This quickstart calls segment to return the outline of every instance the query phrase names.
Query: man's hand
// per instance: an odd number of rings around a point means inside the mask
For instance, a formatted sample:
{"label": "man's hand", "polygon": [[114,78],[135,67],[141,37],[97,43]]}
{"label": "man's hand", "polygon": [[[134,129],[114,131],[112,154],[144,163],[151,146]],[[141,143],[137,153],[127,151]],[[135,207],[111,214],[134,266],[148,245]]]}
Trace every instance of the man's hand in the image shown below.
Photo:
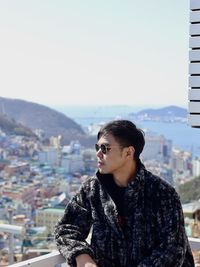
{"label": "man's hand", "polygon": [[76,259],[77,267],[98,267],[92,258],[87,254],[81,254],[77,256]]}

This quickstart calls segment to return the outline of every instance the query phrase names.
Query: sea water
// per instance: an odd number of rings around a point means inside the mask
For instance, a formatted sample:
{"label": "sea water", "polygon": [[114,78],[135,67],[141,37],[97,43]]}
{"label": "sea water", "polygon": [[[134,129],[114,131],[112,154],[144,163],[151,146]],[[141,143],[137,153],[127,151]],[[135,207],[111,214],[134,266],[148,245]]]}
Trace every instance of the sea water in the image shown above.
{"label": "sea water", "polygon": [[[185,151],[192,152],[193,156],[200,156],[200,128],[193,128],[186,123],[188,122],[173,122],[151,121],[139,121],[134,121],[137,125],[137,126],[141,128],[159,135],[163,135],[167,139],[171,140],[173,147],[180,149]],[[132,112],[135,112],[145,109],[141,107],[119,106],[61,106],[57,106],[53,108],[63,113],[67,116],[72,119],[79,124],[84,128],[85,128],[92,124],[104,123],[117,118],[128,119],[132,118],[128,115]]]}

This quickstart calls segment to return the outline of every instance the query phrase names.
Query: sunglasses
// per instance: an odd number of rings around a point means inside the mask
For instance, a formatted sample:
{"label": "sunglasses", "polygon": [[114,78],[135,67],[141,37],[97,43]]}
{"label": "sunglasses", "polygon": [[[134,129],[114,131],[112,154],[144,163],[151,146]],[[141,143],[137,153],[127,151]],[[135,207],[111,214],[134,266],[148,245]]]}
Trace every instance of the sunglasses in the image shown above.
{"label": "sunglasses", "polygon": [[99,144],[95,144],[96,153],[97,152],[100,150],[103,154],[107,154],[108,151],[111,150],[111,147],[107,147],[109,146],[105,144],[97,145]]}

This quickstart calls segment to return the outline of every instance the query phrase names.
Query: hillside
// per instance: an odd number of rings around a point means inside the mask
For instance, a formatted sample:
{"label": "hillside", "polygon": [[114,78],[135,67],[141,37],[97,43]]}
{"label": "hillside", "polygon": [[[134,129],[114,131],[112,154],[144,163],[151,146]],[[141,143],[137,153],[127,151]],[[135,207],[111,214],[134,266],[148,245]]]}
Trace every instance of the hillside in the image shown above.
{"label": "hillside", "polygon": [[176,106],[168,106],[166,107],[154,109],[144,109],[136,113],[131,113],[130,115],[137,118],[144,118],[154,120],[156,119],[157,120],[169,121],[185,119],[187,118],[187,109]]}
{"label": "hillside", "polygon": [[186,183],[179,186],[178,190],[181,200],[182,203],[187,203],[198,200],[200,199],[200,189],[199,191],[200,185],[200,177],[198,177]]}
{"label": "hillside", "polygon": [[40,104],[35,103],[22,100],[6,98],[0,97],[0,114],[6,114],[7,118],[13,119],[17,122],[34,131],[36,129],[42,129],[45,133],[47,137],[53,136],[62,135],[62,144],[68,144],[72,140],[80,140],[81,143],[87,146],[91,146],[94,142],[93,138],[87,136],[82,129],[80,125],[79,125],[70,118],[62,113]]}
{"label": "hillside", "polygon": [[36,135],[28,128],[21,124],[16,122],[15,120],[10,118],[3,114],[0,114],[0,128],[4,133],[14,135],[19,135],[32,137],[36,137]]}

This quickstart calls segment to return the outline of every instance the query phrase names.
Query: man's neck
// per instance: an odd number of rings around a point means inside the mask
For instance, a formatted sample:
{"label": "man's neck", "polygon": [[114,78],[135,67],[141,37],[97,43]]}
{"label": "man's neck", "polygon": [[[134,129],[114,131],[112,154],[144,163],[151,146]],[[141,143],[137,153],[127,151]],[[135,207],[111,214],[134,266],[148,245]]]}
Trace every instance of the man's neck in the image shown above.
{"label": "man's neck", "polygon": [[128,183],[129,183],[135,178],[137,171],[137,165],[135,161],[130,166],[126,166],[126,168],[117,173],[113,174],[113,178],[116,184],[121,187],[127,187]]}

